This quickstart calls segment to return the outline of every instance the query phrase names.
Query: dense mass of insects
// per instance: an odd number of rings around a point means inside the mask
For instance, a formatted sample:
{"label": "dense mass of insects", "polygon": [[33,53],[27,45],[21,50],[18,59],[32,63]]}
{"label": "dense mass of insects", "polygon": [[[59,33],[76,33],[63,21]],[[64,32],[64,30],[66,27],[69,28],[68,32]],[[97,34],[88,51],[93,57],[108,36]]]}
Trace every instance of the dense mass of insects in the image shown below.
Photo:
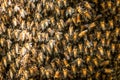
{"label": "dense mass of insects", "polygon": [[120,78],[120,0],[0,0],[0,80],[119,80]]}

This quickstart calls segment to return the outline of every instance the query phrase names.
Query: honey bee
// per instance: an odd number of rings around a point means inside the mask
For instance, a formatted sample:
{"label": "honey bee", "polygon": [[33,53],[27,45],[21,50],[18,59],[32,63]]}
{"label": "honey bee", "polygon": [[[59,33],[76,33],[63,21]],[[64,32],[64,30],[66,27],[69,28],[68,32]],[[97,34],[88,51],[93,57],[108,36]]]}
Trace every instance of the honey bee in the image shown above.
{"label": "honey bee", "polygon": [[83,8],[79,6],[76,7],[78,13],[81,14],[83,13]]}
{"label": "honey bee", "polygon": [[80,14],[77,14],[77,23],[81,23],[81,18]]}
{"label": "honey bee", "polygon": [[19,57],[15,59],[15,63],[17,68],[21,65],[19,65],[20,61],[20,57]]}
{"label": "honey bee", "polygon": [[61,34],[62,36],[62,32],[56,32],[55,35],[58,41],[59,40],[62,38]]}
{"label": "honey bee", "polygon": [[76,15],[73,15],[72,20],[75,25],[77,25],[77,19]]}
{"label": "honey bee", "polygon": [[10,48],[12,43],[13,42],[9,40],[5,41],[7,42],[7,46],[9,50]]}
{"label": "honey bee", "polygon": [[113,69],[106,68],[105,67],[104,72],[108,74],[109,72],[109,74],[113,72]]}
{"label": "honey bee", "polygon": [[26,36],[26,30],[23,30],[20,34],[19,40],[24,41]]}
{"label": "honey bee", "polygon": [[120,60],[120,54],[118,54],[117,59],[118,60]]}
{"label": "honey bee", "polygon": [[115,28],[115,35],[118,36],[120,32],[120,30],[117,26],[117,28]]}
{"label": "honey bee", "polygon": [[89,69],[92,74],[93,72],[93,68],[91,64],[90,66],[88,66]]}
{"label": "honey bee", "polygon": [[15,29],[14,32],[15,39],[16,37],[18,40],[19,34],[21,30],[17,29]]}
{"label": "honey bee", "polygon": [[67,48],[68,53],[71,55],[72,51],[72,46],[70,45],[68,45]]}
{"label": "honey bee", "polygon": [[66,51],[64,51],[64,55],[67,60],[71,59],[70,58],[69,53]]}
{"label": "honey bee", "polygon": [[116,49],[114,42],[113,44],[112,42],[111,47],[112,52],[115,52],[115,47]]}
{"label": "honey bee", "polygon": [[60,11],[59,7],[55,6],[55,9],[56,15],[60,16]]}
{"label": "honey bee", "polygon": [[116,0],[116,6],[119,6],[120,4],[120,0]]}
{"label": "honey bee", "polygon": [[55,53],[58,53],[59,51],[59,49],[57,45],[55,45],[54,48]]}
{"label": "honey bee", "polygon": [[106,31],[106,39],[108,39],[110,35],[110,31]]}
{"label": "honey bee", "polygon": [[114,23],[112,19],[108,21],[109,23],[110,29],[113,29],[114,25]]}
{"label": "honey bee", "polygon": [[5,32],[6,30],[6,28],[4,24],[5,23],[1,23],[1,26],[0,26],[2,30],[2,32]]}
{"label": "honey bee", "polygon": [[64,78],[67,78],[68,74],[68,70],[67,69],[63,69],[63,74]]}
{"label": "honey bee", "polygon": [[85,78],[87,75],[87,69],[85,67],[83,70],[82,68],[82,73]]}
{"label": "honey bee", "polygon": [[8,59],[11,63],[11,53],[9,52],[8,51],[7,56]]}
{"label": "honey bee", "polygon": [[46,49],[46,45],[43,43],[42,45],[41,43],[41,47],[42,49],[44,53]]}
{"label": "honey bee", "polygon": [[106,24],[105,26],[105,21],[101,21],[100,23],[100,27],[101,27],[103,31],[106,30],[106,26],[105,28]]}
{"label": "honey bee", "polygon": [[66,17],[70,16],[74,13],[74,9],[72,7],[68,7],[66,13]]}
{"label": "honey bee", "polygon": [[72,36],[74,31],[73,26],[70,26],[69,28],[69,32],[70,36]]}
{"label": "honey bee", "polygon": [[110,10],[112,6],[112,2],[111,1],[107,1],[107,6]]}
{"label": "honey bee", "polygon": [[98,79],[100,75],[100,72],[98,70],[95,74],[95,78]]}
{"label": "honey bee", "polygon": [[92,45],[92,43],[87,40],[86,41],[86,45],[89,49]]}
{"label": "honey bee", "polygon": [[63,62],[65,66],[65,67],[69,67],[70,66],[67,60],[66,60],[64,57]]}
{"label": "honey bee", "polygon": [[83,44],[78,44],[79,50],[81,53],[83,50]]}
{"label": "honey bee", "polygon": [[68,43],[69,41],[69,36],[66,32],[64,35],[66,40],[67,40]]}
{"label": "honey bee", "polygon": [[91,16],[91,13],[86,10],[85,9],[84,13],[83,13],[85,18],[89,19],[93,18]]}
{"label": "honey bee", "polygon": [[7,58],[5,57],[3,57],[2,60],[5,67],[7,67]]}
{"label": "honey bee", "polygon": [[88,29],[93,29],[96,25],[96,23],[95,22],[91,22],[93,23],[89,24]]}
{"label": "honey bee", "polygon": [[101,32],[100,31],[96,32],[97,41],[98,40],[101,38]]}
{"label": "honey bee", "polygon": [[91,4],[87,1],[85,1],[84,6],[88,9],[92,9]]}
{"label": "honey bee", "polygon": [[73,49],[74,58],[76,58],[78,53],[77,50],[77,48],[75,46]]}
{"label": "honey bee", "polygon": [[54,78],[56,79],[60,78],[61,74],[60,76],[60,71],[58,69],[55,73]]}
{"label": "honey bee", "polygon": [[13,25],[16,26],[17,26],[18,22],[15,16],[12,20]]}
{"label": "honey bee", "polygon": [[50,17],[50,21],[53,26],[55,25],[55,21],[54,17]]}
{"label": "honey bee", "polygon": [[111,39],[108,39],[106,42],[106,46],[109,47],[110,45]]}
{"label": "honey bee", "polygon": [[88,31],[89,30],[85,30],[81,32],[80,31],[79,36],[80,38],[86,35]]}
{"label": "honey bee", "polygon": [[105,2],[103,2],[100,4],[103,10],[106,8]]}
{"label": "honey bee", "polygon": [[102,66],[106,66],[110,64],[110,61],[108,60],[104,61],[99,65]]}
{"label": "honey bee", "polygon": [[86,60],[87,63],[90,62],[91,58],[92,57],[88,56],[87,55]]}
{"label": "honey bee", "polygon": [[10,78],[13,79],[13,72],[10,68],[9,72]]}
{"label": "honey bee", "polygon": [[95,65],[96,66],[100,65],[98,63],[98,61],[96,57],[95,59],[94,57],[93,62]]}
{"label": "honey bee", "polygon": [[111,59],[111,54],[110,50],[107,50],[106,53],[108,58]]}
{"label": "honey bee", "polygon": [[76,75],[77,68],[76,70],[76,65],[74,64],[71,65],[71,69],[74,75],[75,73]]}
{"label": "honey bee", "polygon": [[26,69],[23,74],[24,74],[24,78],[27,79],[28,79],[29,75],[28,76],[28,71]]}
{"label": "honey bee", "polygon": [[102,46],[105,46],[105,38],[102,38],[101,40]]}
{"label": "honey bee", "polygon": [[4,38],[0,38],[0,43],[3,48],[5,41],[5,39]]}
{"label": "honey bee", "polygon": [[104,51],[103,47],[98,47],[98,49],[101,55],[104,55]]}
{"label": "honey bee", "polygon": [[77,58],[76,61],[77,61],[77,65],[78,67],[81,66],[83,61],[82,58]]}
{"label": "honey bee", "polygon": [[13,72],[16,72],[16,67],[15,63],[12,63],[10,66]]}
{"label": "honey bee", "polygon": [[9,37],[11,40],[11,36],[12,30],[13,29],[9,28],[7,30],[8,39]]}

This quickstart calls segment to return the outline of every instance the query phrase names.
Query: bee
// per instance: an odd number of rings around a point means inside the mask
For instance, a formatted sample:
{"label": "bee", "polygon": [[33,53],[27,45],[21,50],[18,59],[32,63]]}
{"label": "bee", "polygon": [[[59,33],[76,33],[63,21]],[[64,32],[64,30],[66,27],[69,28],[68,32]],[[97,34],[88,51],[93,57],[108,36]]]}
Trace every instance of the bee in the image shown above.
{"label": "bee", "polygon": [[32,43],[26,43],[24,44],[26,49],[30,50],[32,46]]}
{"label": "bee", "polygon": [[9,40],[5,41],[7,42],[7,46],[9,50],[10,48],[12,43],[13,42]]}
{"label": "bee", "polygon": [[15,29],[14,32],[15,39],[16,37],[18,40],[19,34],[21,30],[17,29]]}
{"label": "bee", "polygon": [[61,71],[57,70],[54,75],[55,80],[56,79],[60,78],[61,74],[60,76],[60,72]]}
{"label": "bee", "polygon": [[77,24],[77,19],[76,15],[73,15],[72,17],[72,21],[76,26]]}
{"label": "bee", "polygon": [[100,72],[98,70],[95,74],[95,78],[98,79],[100,75]]}
{"label": "bee", "polygon": [[81,14],[83,13],[83,8],[79,6],[76,7],[78,13]]}
{"label": "bee", "polygon": [[74,31],[73,26],[70,26],[69,28],[69,32],[70,36],[72,36]]}
{"label": "bee", "polygon": [[87,69],[85,67],[83,70],[82,68],[82,73],[85,78],[87,75]]}
{"label": "bee", "polygon": [[9,52],[8,51],[7,56],[8,59],[11,63],[11,53]]}
{"label": "bee", "polygon": [[112,6],[112,2],[111,1],[107,1],[107,6],[110,10]]}
{"label": "bee", "polygon": [[89,23],[88,29],[90,29],[90,30],[94,28],[96,25],[95,21],[94,23],[93,21],[90,25]]}
{"label": "bee", "polygon": [[116,0],[116,6],[119,6],[120,4],[120,0]]}
{"label": "bee", "polygon": [[64,57],[63,62],[65,66],[65,67],[69,67],[70,66],[67,60],[66,60]]}
{"label": "bee", "polygon": [[96,57],[95,59],[94,57],[93,62],[95,65],[96,66],[98,67],[99,63],[98,65],[98,61]]}
{"label": "bee", "polygon": [[86,61],[87,63],[90,62],[91,58],[90,56],[86,56]]}
{"label": "bee", "polygon": [[63,29],[65,25],[65,24],[63,20],[64,19],[60,19],[60,24]]}
{"label": "bee", "polygon": [[86,54],[90,53],[89,52],[87,47],[84,47],[84,53]]}
{"label": "bee", "polygon": [[26,17],[24,16],[28,14],[26,12],[22,7],[22,10],[21,8],[19,12],[21,17],[24,18]]}
{"label": "bee", "polygon": [[60,16],[60,10],[58,6],[55,6],[55,9],[56,15]]}
{"label": "bee", "polygon": [[49,78],[50,78],[50,70],[48,69],[46,70],[45,71],[46,77]]}
{"label": "bee", "polygon": [[12,20],[13,25],[16,26],[17,26],[18,22],[15,16]]}
{"label": "bee", "polygon": [[5,23],[1,23],[1,26],[0,26],[2,30],[2,32],[5,32],[6,30],[6,28],[4,24]]}
{"label": "bee", "polygon": [[14,75],[12,70],[10,68],[9,72],[10,78],[13,79],[13,75]]}
{"label": "bee", "polygon": [[9,37],[11,40],[11,36],[12,30],[13,29],[9,28],[7,30],[8,39]]}
{"label": "bee", "polygon": [[23,30],[20,34],[19,40],[24,41],[26,36],[26,30]]}
{"label": "bee", "polygon": [[106,7],[105,2],[103,2],[100,4],[103,10],[105,10]]}
{"label": "bee", "polygon": [[111,47],[112,52],[115,52],[115,47],[116,49],[114,42],[113,44],[112,42]]}
{"label": "bee", "polygon": [[105,46],[105,38],[102,38],[101,40],[102,46]]}
{"label": "bee", "polygon": [[55,25],[55,21],[54,17],[50,17],[50,21],[53,26]]}
{"label": "bee", "polygon": [[85,30],[81,32],[80,31],[79,36],[80,38],[86,35],[88,31],[89,30]]}
{"label": "bee", "polygon": [[97,52],[96,57],[100,60],[102,60],[102,58],[100,54],[98,53]]}
{"label": "bee", "polygon": [[92,9],[91,4],[87,1],[85,1],[84,6],[88,9]]}
{"label": "bee", "polygon": [[83,52],[83,44],[78,44],[79,50],[81,52]]}
{"label": "bee", "polygon": [[83,61],[82,58],[77,58],[76,61],[77,61],[77,65],[78,67],[81,66]]}
{"label": "bee", "polygon": [[19,68],[20,64],[19,66],[20,61],[20,57],[19,57],[15,59],[15,63],[17,68]]}
{"label": "bee", "polygon": [[91,18],[91,13],[86,10],[83,12],[83,13],[85,17],[86,18],[91,20],[92,16]]}
{"label": "bee", "polygon": [[2,60],[5,67],[7,67],[7,58],[5,57],[3,57]]}
{"label": "bee", "polygon": [[67,48],[68,53],[71,55],[72,51],[72,46],[70,45],[68,45]]}
{"label": "bee", "polygon": [[80,14],[77,14],[77,23],[81,23],[81,18]]}
{"label": "bee", "polygon": [[54,48],[55,53],[58,53],[59,51],[59,49],[57,45],[55,45]]}
{"label": "bee", "polygon": [[76,32],[73,33],[73,38],[74,42],[78,40],[77,39],[78,33]]}
{"label": "bee", "polygon": [[71,65],[71,69],[74,75],[75,73],[76,75],[77,71],[76,73],[77,69],[75,64],[73,64]]}
{"label": "bee", "polygon": [[105,68],[104,71],[105,73],[109,74],[113,72],[113,69]]}
{"label": "bee", "polygon": [[102,66],[106,66],[110,64],[110,61],[108,60],[104,61],[99,65]]}
{"label": "bee", "polygon": [[90,48],[92,45],[92,43],[87,40],[86,39],[85,43],[88,48]]}
{"label": "bee", "polygon": [[64,78],[67,78],[68,74],[68,70],[67,69],[63,69],[63,74]]}
{"label": "bee", "polygon": [[66,17],[70,16],[74,13],[74,9],[72,7],[68,7],[66,11]]}
{"label": "bee", "polygon": [[42,49],[44,53],[46,49],[46,45],[43,43],[42,45],[41,43],[41,47]]}
{"label": "bee", "polygon": [[74,58],[76,58],[78,53],[77,50],[77,48],[75,46],[73,49]]}
{"label": "bee", "polygon": [[100,31],[96,32],[97,41],[98,40],[101,38],[101,32]]}
{"label": "bee", "polygon": [[101,27],[103,31],[106,30],[106,26],[105,28],[106,24],[105,26],[105,21],[101,21],[100,23],[100,27]]}
{"label": "bee", "polygon": [[28,79],[29,75],[28,76],[28,71],[26,70],[22,73],[24,74],[24,78],[27,79]]}
{"label": "bee", "polygon": [[117,59],[118,60],[120,60],[120,54],[118,54]]}
{"label": "bee", "polygon": [[110,31],[106,31],[106,39],[108,39],[110,35]]}
{"label": "bee", "polygon": [[120,32],[120,30],[117,26],[115,29],[115,35],[118,36]]}
{"label": "bee", "polygon": [[98,47],[98,49],[101,55],[104,55],[104,51],[103,47]]}
{"label": "bee", "polygon": [[5,41],[5,39],[4,38],[0,38],[0,43],[3,48]]}
{"label": "bee", "polygon": [[111,59],[111,54],[110,50],[107,50],[106,53],[108,58]]}
{"label": "bee", "polygon": [[68,43],[69,41],[69,36],[66,32],[64,35],[64,36],[67,41]]}
{"label": "bee", "polygon": [[57,39],[57,40],[61,40],[62,36],[61,37],[62,33],[63,32],[56,32],[55,35]]}
{"label": "bee", "polygon": [[106,42],[106,46],[109,47],[110,45],[111,39],[108,39]]}
{"label": "bee", "polygon": [[10,66],[13,72],[16,72],[16,67],[15,63],[11,63],[13,64],[10,64]]}
{"label": "bee", "polygon": [[109,23],[110,29],[113,29],[114,25],[114,23],[112,19],[108,21]]}
{"label": "bee", "polygon": [[90,66],[88,66],[90,72],[93,73],[93,68],[91,64]]}

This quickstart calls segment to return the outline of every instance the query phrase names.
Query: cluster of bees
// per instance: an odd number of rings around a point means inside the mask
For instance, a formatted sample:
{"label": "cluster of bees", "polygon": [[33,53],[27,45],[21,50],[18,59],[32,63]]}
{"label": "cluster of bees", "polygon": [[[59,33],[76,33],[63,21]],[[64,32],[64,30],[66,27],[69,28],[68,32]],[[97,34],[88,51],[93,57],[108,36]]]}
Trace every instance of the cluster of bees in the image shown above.
{"label": "cluster of bees", "polygon": [[80,79],[93,80],[120,80],[120,0],[0,0],[0,80],[48,80],[76,80]]}

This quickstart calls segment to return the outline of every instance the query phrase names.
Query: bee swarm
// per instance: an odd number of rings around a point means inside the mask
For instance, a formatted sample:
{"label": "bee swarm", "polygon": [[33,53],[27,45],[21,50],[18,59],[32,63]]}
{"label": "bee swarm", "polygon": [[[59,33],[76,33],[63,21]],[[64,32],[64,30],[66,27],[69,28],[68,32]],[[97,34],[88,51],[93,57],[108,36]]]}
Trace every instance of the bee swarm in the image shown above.
{"label": "bee swarm", "polygon": [[52,80],[76,80],[80,79],[91,80],[120,80],[120,0],[0,0],[0,80],[47,80],[45,79]]}

